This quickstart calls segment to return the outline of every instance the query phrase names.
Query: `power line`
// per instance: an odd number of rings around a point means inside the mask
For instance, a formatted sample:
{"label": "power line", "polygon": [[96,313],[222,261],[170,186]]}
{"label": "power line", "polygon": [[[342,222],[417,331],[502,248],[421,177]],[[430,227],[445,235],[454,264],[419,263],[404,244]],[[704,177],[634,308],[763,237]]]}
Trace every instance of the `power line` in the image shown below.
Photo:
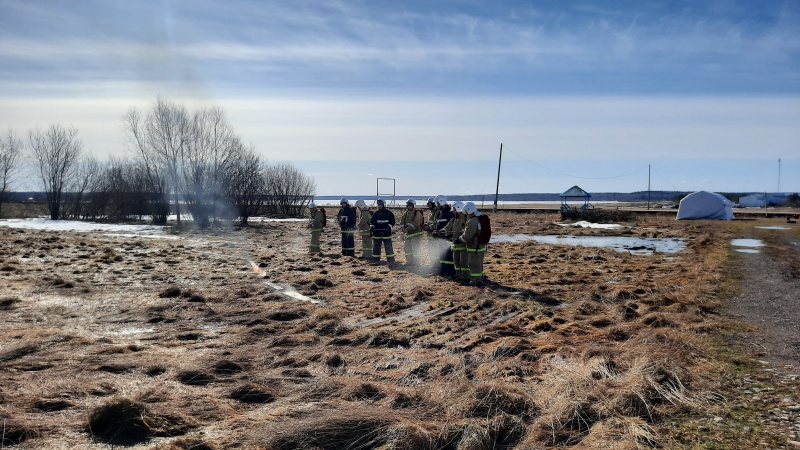
{"label": "power line", "polygon": [[673,188],[674,191],[679,191],[681,190],[677,188],[671,183],[662,175],[654,168],[653,167],[653,171],[655,171],[661,178],[663,180],[669,185]]}
{"label": "power line", "polygon": [[526,161],[536,166],[549,171],[563,176],[581,179],[594,180],[603,180],[619,178],[625,177],[636,174],[645,170],[646,168],[641,168],[629,173],[624,174],[610,177],[586,177],[568,174],[554,170],[532,161],[529,159],[512,150],[508,150],[506,146],[506,150],[516,155]]}

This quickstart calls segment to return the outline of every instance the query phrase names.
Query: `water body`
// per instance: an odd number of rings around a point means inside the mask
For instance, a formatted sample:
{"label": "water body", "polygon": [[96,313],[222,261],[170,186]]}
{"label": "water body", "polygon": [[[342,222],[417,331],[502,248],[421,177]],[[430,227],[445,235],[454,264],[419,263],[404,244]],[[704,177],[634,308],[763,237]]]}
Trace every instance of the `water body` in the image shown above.
{"label": "water body", "polygon": [[686,248],[685,239],[662,238],[644,238],[621,236],[580,236],[558,235],[538,235],[517,234],[513,235],[493,235],[490,242],[509,242],[514,243],[518,242],[533,241],[543,244],[550,244],[589,247],[611,248],[619,252],[628,252],[632,254],[640,254],[647,255],[655,253],[676,253]]}
{"label": "water body", "polygon": [[742,253],[759,253],[758,248],[764,246],[763,242],[758,239],[732,239],[731,244],[735,247],[739,247],[734,249],[736,251]]}
{"label": "water body", "polygon": [[780,230],[787,230],[791,229],[790,227],[778,226],[756,226],[755,228],[763,229]]}

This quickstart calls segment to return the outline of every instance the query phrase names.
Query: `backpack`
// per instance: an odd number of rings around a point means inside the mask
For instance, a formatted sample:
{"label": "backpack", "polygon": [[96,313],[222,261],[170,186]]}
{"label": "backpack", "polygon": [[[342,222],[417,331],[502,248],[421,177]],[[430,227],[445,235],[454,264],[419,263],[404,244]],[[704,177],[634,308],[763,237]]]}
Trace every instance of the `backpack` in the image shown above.
{"label": "backpack", "polygon": [[480,229],[478,236],[478,243],[482,245],[488,244],[491,238],[491,225],[490,218],[486,214],[482,214],[477,218],[479,219]]}
{"label": "backpack", "polygon": [[327,223],[326,212],[324,208],[318,207],[318,209],[322,212],[323,216],[322,222],[322,226],[325,227]]}

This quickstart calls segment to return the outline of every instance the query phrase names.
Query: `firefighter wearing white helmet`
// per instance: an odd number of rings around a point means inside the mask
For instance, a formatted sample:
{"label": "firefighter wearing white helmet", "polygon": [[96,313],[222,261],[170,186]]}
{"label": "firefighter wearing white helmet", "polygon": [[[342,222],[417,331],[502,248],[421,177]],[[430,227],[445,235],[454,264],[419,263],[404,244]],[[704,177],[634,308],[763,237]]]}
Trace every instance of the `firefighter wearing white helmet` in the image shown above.
{"label": "firefighter wearing white helmet", "polygon": [[438,273],[443,276],[454,278],[456,275],[454,267],[453,253],[451,249],[451,237],[448,236],[447,225],[454,219],[455,215],[444,196],[439,196],[437,199],[438,213],[436,219],[434,234],[438,239],[429,241],[429,249],[432,246],[430,253],[435,254],[436,259],[431,261],[435,264],[438,260]]}
{"label": "firefighter wearing white helmet", "polygon": [[341,230],[341,242],[342,248],[341,253],[345,256],[355,256],[355,244],[354,237],[356,221],[356,211],[351,207],[347,198],[342,198],[340,201],[341,208],[337,214],[337,222],[339,223]]}
{"label": "firefighter wearing white helmet", "polygon": [[470,285],[483,286],[485,281],[483,269],[484,258],[488,245],[479,243],[480,225],[479,218],[480,214],[473,202],[467,202],[464,206],[463,210],[467,217],[466,227],[459,240],[465,244],[467,253],[467,264],[469,269],[470,281]]}
{"label": "firefighter wearing white helmet", "polygon": [[381,248],[383,245],[386,255],[387,261],[393,266],[395,262],[395,257],[392,245],[392,228],[395,224],[395,216],[390,210],[386,209],[384,200],[379,197],[376,201],[378,208],[373,214],[370,222],[371,226],[373,242],[373,251],[372,256],[375,260],[379,261],[381,257]]}
{"label": "firefighter wearing white helmet", "polygon": [[456,279],[462,282],[468,282],[470,278],[468,263],[468,259],[465,242],[460,241],[460,237],[464,232],[467,219],[463,209],[464,203],[460,201],[456,201],[452,206],[455,215],[454,219],[450,221],[446,227],[447,235],[452,242],[451,247],[453,254],[454,269]]}
{"label": "firefighter wearing white helmet", "polygon": [[325,210],[317,207],[313,202],[308,205],[310,216],[308,226],[311,230],[311,242],[309,248],[309,254],[316,254],[321,252],[320,243],[320,237],[323,231],[325,224]]}
{"label": "firefighter wearing white helmet", "polygon": [[371,235],[370,224],[372,213],[368,208],[364,200],[358,200],[355,205],[358,215],[357,227],[358,233],[361,238],[362,246],[362,258],[367,259],[372,259],[373,243]]}
{"label": "firefighter wearing white helmet", "polygon": [[405,244],[404,248],[406,256],[406,262],[408,266],[415,267],[421,264],[422,260],[422,242],[424,217],[422,211],[416,209],[416,202],[413,198],[409,198],[406,203],[406,209],[403,214],[400,222],[403,228],[402,230],[405,234]]}

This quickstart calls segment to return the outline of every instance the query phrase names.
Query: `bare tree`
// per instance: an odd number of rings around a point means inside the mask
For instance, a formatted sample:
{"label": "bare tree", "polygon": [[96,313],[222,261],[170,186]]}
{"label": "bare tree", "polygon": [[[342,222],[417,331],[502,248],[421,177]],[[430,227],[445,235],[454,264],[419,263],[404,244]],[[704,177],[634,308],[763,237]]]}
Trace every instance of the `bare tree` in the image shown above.
{"label": "bare tree", "polygon": [[300,214],[305,204],[315,195],[316,187],[315,181],[293,165],[289,163],[282,163],[269,166],[266,174],[268,206],[279,214],[291,216]]}
{"label": "bare tree", "polygon": [[19,169],[19,164],[21,160],[23,143],[10,128],[6,135],[0,141],[0,216],[2,212],[2,207],[6,193],[14,189]]}
{"label": "bare tree", "polygon": [[243,226],[247,226],[249,218],[258,214],[262,211],[267,193],[266,174],[267,168],[253,148],[241,150],[241,156],[234,161],[228,168],[225,178],[226,182],[226,193],[231,203]]}
{"label": "bare tree", "polygon": [[86,219],[86,212],[85,203],[89,200],[87,197],[90,192],[96,192],[99,187],[100,165],[96,158],[92,156],[87,156],[76,162],[75,167],[74,174],[68,182],[67,192],[64,194],[69,201],[65,202],[64,217],[76,219]]}
{"label": "bare tree", "polygon": [[59,125],[53,125],[43,132],[38,129],[29,131],[29,141],[33,157],[38,166],[46,197],[50,214],[52,220],[60,220],[64,197],[64,190],[71,178],[82,149],[82,143],[77,138],[78,130],[74,128],[66,129]]}
{"label": "bare tree", "polygon": [[197,226],[208,226],[211,218],[229,218],[238,216],[246,223],[248,217],[257,212],[265,198],[271,199],[273,210],[288,215],[298,214],[302,205],[312,197],[316,187],[314,182],[293,166],[286,164],[264,169],[254,150],[245,147],[226,118],[222,109],[215,107],[200,110],[190,116],[184,107],[158,98],[151,112],[144,115],[132,108],[124,117],[126,135],[154,192],[163,192],[165,197],[174,199],[179,225],[181,215],[180,206],[184,204]]}
{"label": "bare tree", "polygon": [[[166,120],[167,114],[154,114],[143,119],[140,112],[132,108],[124,117],[126,136],[137,157],[137,162],[141,170],[146,186],[148,201],[152,209],[153,223],[165,224],[170,211],[171,195],[177,188],[177,158],[172,158],[168,156],[177,152],[166,151],[170,147],[174,147],[176,139],[168,139],[173,133],[166,132],[158,133],[158,116]],[[159,104],[163,101],[159,98],[153,110],[159,109]],[[162,124],[168,130],[172,128],[166,124]],[[156,132],[156,136],[151,136],[151,132]],[[159,145],[160,138],[165,141]],[[179,214],[177,222],[181,223]],[[175,169],[171,174],[170,167]],[[168,107],[162,106],[162,110]]]}
{"label": "bare tree", "polygon": [[241,156],[243,148],[232,127],[227,123],[224,113],[220,108],[215,107],[194,113],[191,123],[190,135],[179,163],[181,184],[184,188],[183,197],[195,223],[201,227],[209,226],[209,216],[217,216],[227,209],[227,199],[224,192],[225,180],[228,170]]}
{"label": "bare tree", "polygon": [[[142,166],[146,170],[150,186],[156,189],[161,189],[168,205],[171,197],[174,201],[178,224],[181,224],[180,197],[183,187],[180,182],[179,167],[189,139],[191,131],[190,122],[187,111],[184,107],[167,101],[159,97],[154,105],[151,113],[143,118],[137,110],[132,109],[125,116],[125,130],[129,140],[138,156]],[[155,220],[160,223],[160,217]]]}

